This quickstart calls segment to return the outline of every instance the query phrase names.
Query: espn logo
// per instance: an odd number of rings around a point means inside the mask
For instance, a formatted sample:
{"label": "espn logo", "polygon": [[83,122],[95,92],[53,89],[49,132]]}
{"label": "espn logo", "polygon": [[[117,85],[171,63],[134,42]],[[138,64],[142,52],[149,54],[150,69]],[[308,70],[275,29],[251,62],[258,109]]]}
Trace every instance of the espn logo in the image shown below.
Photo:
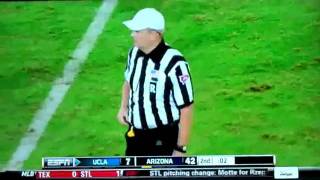
{"label": "espn logo", "polygon": [[61,167],[73,167],[73,158],[43,158],[43,167],[47,168],[51,168],[56,167],[54,168]]}

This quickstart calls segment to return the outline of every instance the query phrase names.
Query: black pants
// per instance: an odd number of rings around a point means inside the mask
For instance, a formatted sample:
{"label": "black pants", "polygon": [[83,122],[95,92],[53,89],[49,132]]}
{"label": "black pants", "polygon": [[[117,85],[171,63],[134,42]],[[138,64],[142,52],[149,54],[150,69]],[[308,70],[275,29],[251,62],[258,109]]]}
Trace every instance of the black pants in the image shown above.
{"label": "black pants", "polygon": [[128,137],[128,131],[130,130],[130,126],[125,135],[127,145],[125,153],[126,156],[171,156],[176,145],[177,144],[179,127],[177,122],[173,124],[165,126],[158,128],[153,129],[145,130],[134,129],[134,137]]}

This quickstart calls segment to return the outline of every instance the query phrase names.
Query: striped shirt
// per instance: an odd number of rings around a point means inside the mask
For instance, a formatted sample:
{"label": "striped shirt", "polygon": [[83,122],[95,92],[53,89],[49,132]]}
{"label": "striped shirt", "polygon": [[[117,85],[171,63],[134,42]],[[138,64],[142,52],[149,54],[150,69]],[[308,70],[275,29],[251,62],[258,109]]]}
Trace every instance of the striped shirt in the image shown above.
{"label": "striped shirt", "polygon": [[185,59],[179,51],[170,47],[164,43],[163,39],[160,44],[150,53],[146,54],[136,47],[133,47],[128,54],[128,60],[125,72],[125,79],[130,85],[130,90],[128,106],[128,118],[130,123],[137,129],[152,129],[177,122],[180,120],[180,109],[193,103],[193,90],[190,73],[189,66]]}

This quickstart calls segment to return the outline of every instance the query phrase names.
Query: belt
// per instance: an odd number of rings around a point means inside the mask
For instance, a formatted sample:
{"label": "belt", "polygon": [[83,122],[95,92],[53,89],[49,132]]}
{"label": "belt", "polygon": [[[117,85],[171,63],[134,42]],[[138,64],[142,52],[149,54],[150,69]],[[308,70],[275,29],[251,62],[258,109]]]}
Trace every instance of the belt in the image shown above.
{"label": "belt", "polygon": [[151,132],[156,132],[156,131],[168,129],[173,128],[178,126],[179,122],[180,121],[175,121],[172,123],[167,125],[163,125],[155,128],[149,129],[140,129],[133,127],[133,130],[136,132],[146,132],[144,133]]}

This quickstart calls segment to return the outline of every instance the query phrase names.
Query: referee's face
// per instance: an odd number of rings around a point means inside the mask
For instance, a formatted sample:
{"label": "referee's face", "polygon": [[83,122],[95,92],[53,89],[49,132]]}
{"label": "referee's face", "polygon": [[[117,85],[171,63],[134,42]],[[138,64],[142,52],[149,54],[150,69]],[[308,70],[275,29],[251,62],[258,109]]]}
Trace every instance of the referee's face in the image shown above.
{"label": "referee's face", "polygon": [[140,49],[147,49],[151,46],[152,46],[158,34],[157,32],[147,29],[143,30],[137,31],[132,31],[131,36],[132,36],[134,41],[134,45]]}

